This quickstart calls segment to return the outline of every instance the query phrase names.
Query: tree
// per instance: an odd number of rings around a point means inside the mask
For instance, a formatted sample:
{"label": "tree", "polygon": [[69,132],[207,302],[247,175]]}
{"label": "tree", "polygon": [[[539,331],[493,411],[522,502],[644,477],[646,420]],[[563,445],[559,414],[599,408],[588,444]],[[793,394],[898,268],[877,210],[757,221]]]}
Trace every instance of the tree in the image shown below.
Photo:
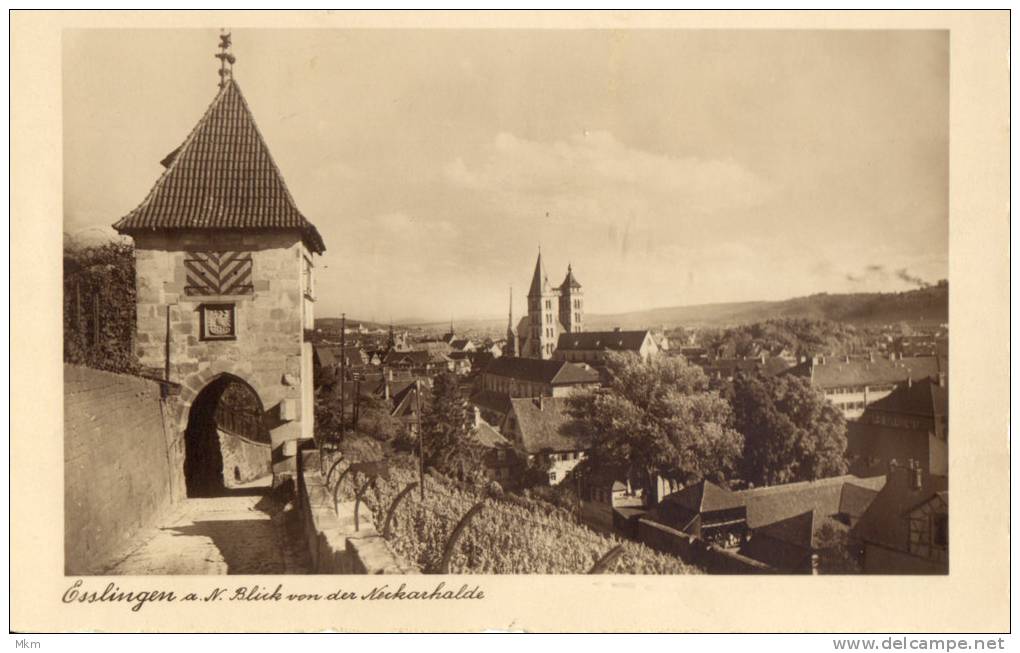
{"label": "tree", "polygon": [[403,428],[402,422],[392,414],[389,402],[377,397],[362,397],[359,402],[357,428],[358,432],[381,442],[392,442],[399,436]]}
{"label": "tree", "polygon": [[591,441],[590,461],[593,469],[618,469],[622,465],[643,484],[647,497],[652,490],[657,474],[679,474],[683,482],[695,482],[704,478],[723,483],[733,472],[741,453],[742,437],[732,427],[731,407],[716,392],[709,389],[707,377],[699,367],[689,364],[681,357],[655,357],[645,361],[633,354],[610,353],[606,361],[607,384],[600,390],[576,394],[568,400],[568,409],[579,435]]}
{"label": "tree", "polygon": [[117,372],[138,372],[138,363],[133,346],[136,321],[136,304],[134,247],[129,243],[114,241],[94,246],[82,246],[67,237],[64,248],[64,358],[66,362]]}
{"label": "tree", "polygon": [[461,395],[457,378],[453,373],[445,373],[435,377],[431,391],[427,396],[423,392],[422,421],[424,461],[425,467],[432,467],[439,471],[463,477],[471,470],[477,468],[478,451],[470,435],[470,419],[467,403]]}
{"label": "tree", "polygon": [[744,435],[744,452],[741,468],[744,479],[759,486],[811,480],[842,474],[846,471],[846,423],[841,413],[803,378],[792,375],[763,376],[740,373],[734,380],[733,405],[736,428]]}
{"label": "tree", "polygon": [[852,546],[847,528],[836,526],[830,522],[826,522],[818,530],[816,537],[816,546],[818,550],[819,572],[823,574],[857,574],[862,573],[862,569],[859,552]]}

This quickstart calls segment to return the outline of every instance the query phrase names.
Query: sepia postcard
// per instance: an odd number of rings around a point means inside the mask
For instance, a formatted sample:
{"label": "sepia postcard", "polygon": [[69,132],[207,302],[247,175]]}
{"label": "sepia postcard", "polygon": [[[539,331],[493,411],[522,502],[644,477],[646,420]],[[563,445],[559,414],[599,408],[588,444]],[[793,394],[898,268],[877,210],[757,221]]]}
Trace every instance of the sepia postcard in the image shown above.
{"label": "sepia postcard", "polygon": [[1009,629],[1008,12],[228,12],[15,12],[12,17],[12,232],[11,629],[18,632],[402,631],[973,632]]}

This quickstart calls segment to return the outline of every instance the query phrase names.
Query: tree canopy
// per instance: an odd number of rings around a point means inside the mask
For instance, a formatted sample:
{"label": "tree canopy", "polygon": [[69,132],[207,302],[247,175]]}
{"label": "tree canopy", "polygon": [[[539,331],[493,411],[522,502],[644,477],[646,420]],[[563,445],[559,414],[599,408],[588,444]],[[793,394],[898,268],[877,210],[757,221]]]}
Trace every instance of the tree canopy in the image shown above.
{"label": "tree canopy", "polygon": [[645,484],[646,490],[650,490],[656,474],[677,475],[685,482],[695,482],[703,478],[723,483],[735,471],[742,448],[742,437],[732,426],[732,412],[727,402],[709,388],[707,377],[699,367],[689,364],[680,357],[655,357],[646,361],[633,354],[612,353],[607,358],[606,383],[602,389],[577,394],[571,397],[568,404],[575,428],[592,443],[590,456],[592,467],[618,468],[622,463]]}
{"label": "tree canopy", "polygon": [[457,377],[452,372],[435,376],[431,392],[423,394],[422,417],[422,444],[425,466],[434,468],[442,472],[462,477],[477,468],[478,450],[470,435],[471,422],[467,404],[460,391]]}
{"label": "tree canopy", "polygon": [[741,473],[746,481],[760,485],[767,485],[812,480],[846,473],[846,423],[841,413],[803,378],[792,375],[768,376],[741,374],[734,379],[732,398],[736,428],[744,435],[744,450]]}
{"label": "tree canopy", "polygon": [[129,243],[113,241],[95,246],[82,246],[66,238],[64,249],[64,358],[66,362],[117,372],[137,372],[138,364],[133,348],[136,317],[134,247]]}

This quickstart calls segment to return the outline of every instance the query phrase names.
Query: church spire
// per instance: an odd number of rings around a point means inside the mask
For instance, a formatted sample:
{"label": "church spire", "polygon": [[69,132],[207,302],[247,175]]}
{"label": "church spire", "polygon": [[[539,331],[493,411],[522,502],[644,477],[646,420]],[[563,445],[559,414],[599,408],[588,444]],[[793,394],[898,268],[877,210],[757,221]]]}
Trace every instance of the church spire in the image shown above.
{"label": "church spire", "polygon": [[542,260],[540,249],[538,256],[533,276],[528,295],[530,297],[548,294],[549,290],[548,278]]}

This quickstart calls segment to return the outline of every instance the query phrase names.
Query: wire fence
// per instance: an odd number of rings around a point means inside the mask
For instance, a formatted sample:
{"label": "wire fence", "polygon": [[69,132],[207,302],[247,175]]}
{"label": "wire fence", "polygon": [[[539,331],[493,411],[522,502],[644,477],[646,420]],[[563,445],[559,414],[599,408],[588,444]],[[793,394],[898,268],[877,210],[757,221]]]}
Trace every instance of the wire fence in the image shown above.
{"label": "wire fence", "polygon": [[[640,545],[625,545],[617,539],[597,533],[568,517],[563,509],[478,488],[457,487],[453,481],[435,477],[431,472],[421,477],[409,461],[378,460],[354,462],[347,460],[337,451],[324,451],[320,458],[325,479],[339,515],[341,504],[353,501],[355,529],[363,528],[369,519],[396,551],[426,573],[604,573],[612,570],[625,554],[633,555]],[[638,561],[647,571],[638,573],[689,573],[680,561],[649,551],[640,553],[645,557],[659,557],[651,561]]]}

